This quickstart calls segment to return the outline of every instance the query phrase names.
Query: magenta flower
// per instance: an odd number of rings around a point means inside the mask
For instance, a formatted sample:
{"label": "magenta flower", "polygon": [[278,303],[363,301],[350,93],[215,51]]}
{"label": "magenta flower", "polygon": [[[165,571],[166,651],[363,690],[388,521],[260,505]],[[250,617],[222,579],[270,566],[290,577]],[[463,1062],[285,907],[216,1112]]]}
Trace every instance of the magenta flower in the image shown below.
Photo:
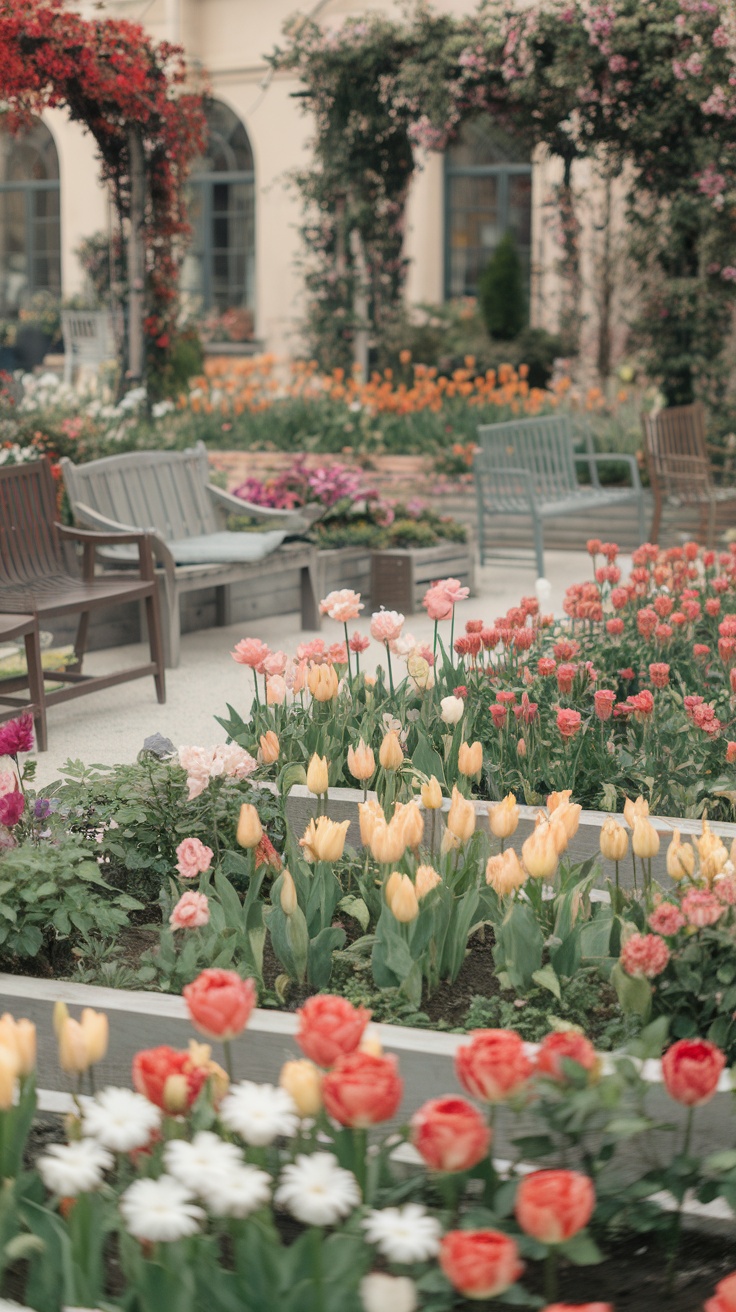
{"label": "magenta flower", "polygon": [[17,824],[21,817],[25,808],[25,798],[22,792],[16,791],[0,796],[0,823],[7,828],[11,828]]}
{"label": "magenta flower", "polygon": [[22,715],[0,726],[0,755],[16,756],[22,752],[30,752],[34,747],[33,724],[33,718],[30,712],[24,712]]}

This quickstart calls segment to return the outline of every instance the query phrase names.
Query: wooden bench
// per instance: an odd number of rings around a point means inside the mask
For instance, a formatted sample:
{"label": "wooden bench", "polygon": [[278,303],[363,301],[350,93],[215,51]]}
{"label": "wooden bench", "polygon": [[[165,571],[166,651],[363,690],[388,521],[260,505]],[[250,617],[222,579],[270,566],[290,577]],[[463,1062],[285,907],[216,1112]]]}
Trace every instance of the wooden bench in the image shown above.
{"label": "wooden bench", "polygon": [[[28,664],[28,676],[4,681],[4,692],[30,685],[32,699],[48,706],[97,690],[152,674],[159,703],[165,702],[163,647],[157,589],[150,546],[144,534],[97,533],[65,528],[56,522],[56,489],[47,460],[42,459],[28,464],[0,468],[0,613],[16,616],[19,626],[30,614],[37,629],[40,621],[71,614],[79,615],[74,666],[50,672],[52,679],[65,685],[43,696],[42,677],[33,672],[41,657],[34,651]],[[150,662],[103,676],[85,676],[82,671],[91,611],[105,607],[112,608],[130,602],[142,602],[145,608],[151,655]],[[137,578],[133,573],[96,575],[95,552],[101,546],[114,546],[137,552]],[[82,545],[82,572],[74,572],[64,551],[64,542]]]}
{"label": "wooden bench", "polygon": [[[184,593],[215,587],[217,625],[231,623],[230,586],[246,578],[259,588],[273,588],[284,573],[300,571],[302,628],[320,628],[316,549],[308,542],[286,542],[289,535],[303,533],[309,526],[308,516],[252,505],[210,484],[206,448],[201,444],[184,452],[151,451],[126,453],[77,466],[65,458],[60,462],[75,521],[92,528],[145,531],[151,543],[161,594],[167,667],[176,667],[180,659],[180,599]],[[247,515],[274,526],[272,531],[251,533],[226,530],[225,523],[229,514]],[[125,563],[130,553],[118,550],[106,553],[109,561]]]}
{"label": "wooden bench", "polygon": [[[645,537],[643,491],[635,458],[627,453],[594,453],[589,432],[585,434],[586,452],[577,453],[571,424],[567,416],[555,414],[478,427],[479,446],[474,462],[481,564],[485,563],[485,515],[528,516],[532,521],[537,572],[541,578],[544,574],[544,524],[547,519],[565,517],[583,510],[600,510],[628,503],[637,503],[641,540]],[[601,486],[597,465],[604,462],[628,465],[631,476],[631,488]],[[581,463],[588,464],[590,484],[580,485],[575,467]],[[604,518],[599,532],[605,533]]]}
{"label": "wooden bench", "polygon": [[654,498],[654,511],[650,536],[652,542],[657,542],[660,534],[663,512],[666,505],[678,510],[684,507],[697,509],[699,513],[698,537],[709,546],[714,546],[718,512],[722,506],[732,514],[736,504],[736,486],[719,486],[715,479],[706,436],[706,413],[702,402],[697,402],[690,405],[667,408],[642,416],[648,470]]}
{"label": "wooden bench", "polygon": [[109,311],[78,311],[64,310],[61,315],[64,350],[64,383],[71,385],[74,368],[88,366],[97,370],[103,363],[115,359],[117,354],[113,318]]}

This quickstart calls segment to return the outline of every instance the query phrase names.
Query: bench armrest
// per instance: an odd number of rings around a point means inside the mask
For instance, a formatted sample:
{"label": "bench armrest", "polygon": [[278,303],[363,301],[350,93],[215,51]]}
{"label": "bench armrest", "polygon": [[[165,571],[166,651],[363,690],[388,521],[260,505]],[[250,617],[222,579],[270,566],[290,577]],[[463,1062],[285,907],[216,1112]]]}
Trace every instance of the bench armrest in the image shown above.
{"label": "bench armrest", "polygon": [[79,542],[83,547],[83,574],[86,581],[91,580],[94,576],[95,554],[96,548],[105,545],[134,545],[138,546],[140,575],[142,579],[153,580],[154,574],[150,539],[146,533],[134,531],[112,532],[101,532],[69,527],[57,523],[56,528],[61,539]]}
{"label": "bench armrest", "polygon": [[637,490],[641,490],[641,482],[638,464],[633,454],[612,452],[608,453],[585,452],[585,453],[574,453],[574,459],[576,463],[587,462],[592,473],[596,465],[603,462],[627,464],[631,473],[632,487]]}
{"label": "bench armrest", "polygon": [[82,502],[73,501],[72,508],[74,517],[93,530],[99,545],[104,545],[98,534],[119,535],[108,539],[108,545],[133,545],[137,537],[145,537],[155,562],[161,565],[173,579],[174,561],[166,543],[154,529],[142,529],[116,521],[101,514]]}
{"label": "bench armrest", "polygon": [[265,521],[277,520],[292,533],[298,534],[306,531],[310,528],[311,519],[306,510],[290,511],[267,507],[249,502],[208,483],[207,490],[219,507],[233,514],[238,514]]}
{"label": "bench armrest", "polygon": [[[512,496],[516,498],[522,496],[526,497],[533,515],[536,511],[536,502],[533,485],[528,471],[525,467],[501,466],[485,463],[482,446],[475,456],[474,469],[481,482],[485,480],[491,485],[490,499],[493,500],[493,492],[497,493],[496,500],[500,504]],[[516,484],[521,482],[521,488]],[[510,485],[513,479],[514,486]]]}

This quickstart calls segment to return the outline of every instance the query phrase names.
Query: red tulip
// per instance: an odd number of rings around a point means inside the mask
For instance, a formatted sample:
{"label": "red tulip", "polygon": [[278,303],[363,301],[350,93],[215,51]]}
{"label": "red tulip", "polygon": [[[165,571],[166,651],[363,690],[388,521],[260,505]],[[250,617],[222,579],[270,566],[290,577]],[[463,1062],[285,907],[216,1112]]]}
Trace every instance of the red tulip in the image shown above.
{"label": "red tulip", "polygon": [[714,1296],[705,1303],[703,1312],[736,1312],[736,1271],[720,1281],[716,1287]]}
{"label": "red tulip", "polygon": [[536,1066],[537,1073],[545,1075],[562,1083],[567,1082],[563,1065],[564,1060],[574,1062],[589,1072],[596,1073],[599,1063],[598,1055],[592,1043],[583,1035],[574,1030],[568,1031],[555,1031],[547,1035],[540,1045],[537,1055]]}
{"label": "red tulip", "polygon": [[299,1026],[295,1039],[307,1057],[321,1067],[331,1067],[340,1057],[356,1051],[372,1013],[364,1007],[354,1007],[345,999],[331,995],[315,995],[307,1000],[297,1013]]}
{"label": "red tulip", "polygon": [[398,1073],[396,1058],[389,1056],[378,1056],[368,1052],[356,1051],[340,1057],[322,1081],[322,1094],[325,1110],[342,1125],[354,1128],[365,1128],[390,1119],[398,1112],[403,1092],[403,1082]]}
{"label": "red tulip", "polygon": [[507,1235],[493,1230],[455,1230],[447,1233],[441,1243],[439,1258],[441,1269],[454,1288],[467,1298],[473,1300],[487,1300],[509,1289],[522,1274],[523,1268],[515,1241]]}
{"label": "red tulip", "polygon": [[518,1223],[525,1232],[543,1244],[554,1245],[566,1242],[587,1225],[595,1208],[595,1193],[592,1181],[581,1173],[565,1170],[546,1170],[532,1173],[522,1180],[517,1191],[515,1212]]}
{"label": "red tulip", "polygon": [[139,1051],[134,1057],[132,1069],[132,1079],[135,1089],[164,1111],[174,1114],[188,1110],[195,1101],[209,1076],[207,1066],[193,1066],[189,1052],[178,1051],[164,1045],[156,1048]]}
{"label": "red tulip", "polygon": [[668,1092],[673,1099],[686,1106],[694,1107],[708,1102],[717,1090],[719,1079],[726,1063],[726,1056],[714,1043],[701,1039],[683,1039],[674,1043],[665,1053],[662,1059],[662,1076]]}
{"label": "red tulip", "polygon": [[252,979],[243,980],[236,972],[213,968],[204,970],[194,981],[183,989],[184,1000],[195,1028],[207,1038],[226,1042],[238,1036],[245,1028],[256,1002],[255,984]]}
{"label": "red tulip", "polygon": [[458,1047],[455,1058],[455,1069],[459,1081],[466,1092],[482,1101],[493,1104],[503,1101],[522,1087],[531,1075],[532,1065],[526,1054],[523,1039],[514,1031],[497,1029],[476,1031],[471,1034],[469,1043]]}
{"label": "red tulip", "polygon": [[443,1172],[457,1172],[471,1169],[487,1155],[491,1140],[491,1131],[480,1112],[471,1104],[461,1097],[446,1096],[428,1101],[413,1115],[411,1123],[411,1139],[414,1146],[430,1168]]}

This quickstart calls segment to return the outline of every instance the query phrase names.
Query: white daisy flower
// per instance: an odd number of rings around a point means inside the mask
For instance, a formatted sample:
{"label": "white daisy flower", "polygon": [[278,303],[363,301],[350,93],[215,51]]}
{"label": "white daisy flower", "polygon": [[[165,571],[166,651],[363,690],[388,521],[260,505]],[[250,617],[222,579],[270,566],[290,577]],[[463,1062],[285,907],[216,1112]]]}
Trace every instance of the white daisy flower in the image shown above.
{"label": "white daisy flower", "polygon": [[332,1153],[319,1152],[311,1155],[298,1155],[294,1163],[286,1166],[282,1172],[281,1181],[275,1195],[275,1202],[285,1208],[298,1220],[306,1224],[318,1226],[330,1226],[348,1215],[361,1201],[360,1189],[354,1175],[340,1166],[336,1157]]}
{"label": "white daisy flower", "polygon": [[248,1144],[254,1146],[270,1145],[277,1137],[291,1137],[297,1132],[299,1125],[297,1109],[290,1095],[283,1089],[267,1084],[256,1084],[249,1081],[244,1081],[232,1087],[219,1108],[219,1118],[226,1128],[236,1133]]}
{"label": "white daisy flower", "polygon": [[424,1207],[414,1202],[401,1207],[370,1211],[362,1222],[368,1242],[375,1244],[381,1255],[391,1262],[411,1264],[428,1260],[436,1256],[440,1249],[441,1227],[437,1220],[428,1214]]}
{"label": "white daisy flower", "polygon": [[162,1112],[144,1096],[125,1088],[110,1087],[103,1090],[93,1099],[85,1099],[83,1104],[82,1127],[83,1134],[94,1139],[105,1148],[114,1152],[125,1153],[145,1147],[161,1124]]}
{"label": "white daisy flower", "polygon": [[103,1173],[114,1165],[113,1156],[103,1147],[89,1138],[67,1144],[52,1144],[45,1154],[38,1159],[37,1167],[47,1189],[59,1197],[72,1197],[98,1189],[103,1181]]}
{"label": "white daisy flower", "polygon": [[249,1165],[242,1165],[237,1169],[211,1183],[207,1190],[200,1188],[200,1192],[210,1213],[216,1216],[245,1218],[255,1211],[269,1204],[271,1193],[271,1177],[265,1172]]}
{"label": "white daisy flower", "polygon": [[180,1139],[169,1140],[164,1150],[164,1163],[167,1170],[173,1177],[195,1194],[204,1196],[225,1177],[243,1165],[242,1152],[233,1144],[225,1141],[212,1131],[199,1131],[190,1142]]}
{"label": "white daisy flower", "polygon": [[360,1286],[361,1303],[365,1312],[415,1312],[418,1302],[416,1286],[409,1277],[397,1277],[379,1272],[374,1272],[364,1276]]}
{"label": "white daisy flower", "polygon": [[135,1181],[121,1196],[120,1207],[128,1232],[138,1239],[154,1242],[171,1242],[194,1235],[205,1215],[202,1209],[193,1202],[192,1194],[178,1181],[167,1175],[163,1175],[157,1179],[142,1178]]}

